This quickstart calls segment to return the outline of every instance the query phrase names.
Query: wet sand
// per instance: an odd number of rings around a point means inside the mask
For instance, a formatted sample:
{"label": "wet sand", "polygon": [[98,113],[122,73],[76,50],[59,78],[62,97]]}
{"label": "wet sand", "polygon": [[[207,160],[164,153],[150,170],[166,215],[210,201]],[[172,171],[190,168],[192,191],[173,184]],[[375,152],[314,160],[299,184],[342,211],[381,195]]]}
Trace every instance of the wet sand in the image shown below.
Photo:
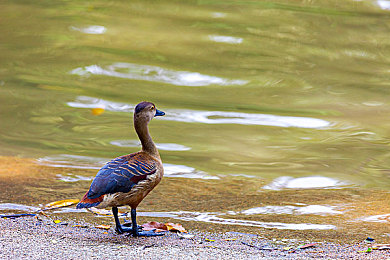
{"label": "wet sand", "polygon": [[304,249],[295,249],[302,244],[309,243],[314,241],[284,240],[269,240],[256,235],[235,232],[217,233],[190,231],[195,237],[188,239],[180,238],[176,233],[170,232],[162,237],[144,238],[134,238],[128,235],[118,235],[111,229],[107,231],[95,228],[90,223],[81,223],[87,227],[72,227],[75,223],[69,222],[65,225],[55,224],[43,216],[39,216],[40,220],[34,217],[26,217],[14,219],[0,219],[0,226],[0,259],[131,259],[324,259],[388,259],[390,255],[390,250],[374,250],[370,253],[362,252],[367,250],[368,244],[363,243],[353,244],[340,244],[324,242],[319,242],[312,247]]}

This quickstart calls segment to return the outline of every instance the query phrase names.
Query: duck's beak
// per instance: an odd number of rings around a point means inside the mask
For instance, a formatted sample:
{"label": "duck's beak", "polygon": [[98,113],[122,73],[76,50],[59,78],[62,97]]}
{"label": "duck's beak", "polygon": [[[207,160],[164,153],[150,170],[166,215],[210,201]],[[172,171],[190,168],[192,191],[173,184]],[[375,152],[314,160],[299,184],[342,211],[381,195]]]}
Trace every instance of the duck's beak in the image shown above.
{"label": "duck's beak", "polygon": [[164,116],[165,114],[166,113],[157,109],[156,110],[155,117],[158,116]]}

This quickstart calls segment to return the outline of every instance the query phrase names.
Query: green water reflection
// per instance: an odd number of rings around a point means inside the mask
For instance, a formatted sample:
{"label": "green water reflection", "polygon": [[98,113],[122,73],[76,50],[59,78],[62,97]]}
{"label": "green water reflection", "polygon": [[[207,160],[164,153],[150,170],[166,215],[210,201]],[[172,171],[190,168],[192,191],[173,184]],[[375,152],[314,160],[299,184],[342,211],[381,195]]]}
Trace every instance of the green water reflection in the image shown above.
{"label": "green water reflection", "polygon": [[[222,1],[212,0],[207,1],[87,1],[5,1],[1,2],[0,87],[1,116],[0,133],[1,155],[8,155],[41,158],[60,155],[107,159],[138,150],[135,146],[115,145],[115,141],[133,142],[136,138],[131,123],[130,107],[142,100],[151,100],[160,108],[181,116],[187,113],[187,121],[153,120],[150,130],[156,142],[191,148],[186,150],[160,150],[164,163],[189,167],[210,176],[237,175],[260,176],[269,182],[280,177],[324,176],[345,183],[374,188],[389,189],[389,119],[390,105],[388,99],[390,88],[390,10],[386,9],[386,1]],[[92,115],[90,107],[71,106],[68,102],[79,102],[81,98],[107,100],[105,113],[99,116]],[[326,122],[318,127],[307,127],[296,122],[295,116]],[[242,119],[243,114],[275,116],[277,118],[253,119],[215,123],[219,119]],[[215,111],[202,119],[188,119],[209,111]],[[108,109],[110,105],[119,103],[125,106],[120,109]]]}

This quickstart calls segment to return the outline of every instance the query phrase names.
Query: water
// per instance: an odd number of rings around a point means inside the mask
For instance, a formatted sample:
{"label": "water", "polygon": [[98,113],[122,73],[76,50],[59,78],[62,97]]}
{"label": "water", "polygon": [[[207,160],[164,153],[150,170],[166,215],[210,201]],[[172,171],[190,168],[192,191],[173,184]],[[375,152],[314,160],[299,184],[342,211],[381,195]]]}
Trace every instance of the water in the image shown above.
{"label": "water", "polygon": [[[150,128],[166,167],[167,176],[216,180],[237,176],[253,177],[264,182],[261,190],[284,191],[294,189],[371,189],[388,191],[390,187],[389,115],[390,55],[390,1],[335,1],[236,1],[202,0],[181,2],[166,1],[92,2],[67,1],[54,3],[43,1],[6,1],[1,3],[0,88],[1,115],[0,134],[0,155],[34,158],[41,164],[79,169],[96,169],[113,157],[137,151],[139,147],[131,122],[134,105],[143,100],[153,101],[158,108],[166,112],[166,116],[152,121]],[[52,176],[49,182],[85,183],[65,188],[78,192],[84,191],[93,174],[69,171]],[[105,112],[97,117],[90,112],[94,108],[104,108]],[[21,203],[5,196],[0,199],[5,203]],[[299,214],[299,209],[293,208],[290,214]],[[276,205],[257,205],[263,207]]]}

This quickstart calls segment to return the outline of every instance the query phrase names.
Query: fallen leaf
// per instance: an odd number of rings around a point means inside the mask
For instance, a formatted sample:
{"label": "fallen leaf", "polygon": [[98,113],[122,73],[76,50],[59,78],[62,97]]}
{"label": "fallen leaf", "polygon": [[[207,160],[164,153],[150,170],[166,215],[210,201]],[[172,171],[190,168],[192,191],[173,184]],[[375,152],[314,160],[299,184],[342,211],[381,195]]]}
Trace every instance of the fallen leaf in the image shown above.
{"label": "fallen leaf", "polygon": [[308,243],[310,244],[306,244],[298,246],[297,249],[303,249],[311,247],[313,247],[318,243]]}
{"label": "fallen leaf", "polygon": [[222,240],[229,241],[234,241],[238,239],[235,238],[227,238]]}
{"label": "fallen leaf", "polygon": [[111,228],[111,226],[107,225],[97,225],[99,226],[95,226],[95,228],[107,230]]}
{"label": "fallen leaf", "polygon": [[211,239],[205,238],[205,241],[210,242],[215,242],[215,240]]}
{"label": "fallen leaf", "polygon": [[49,203],[44,206],[41,210],[47,210],[59,208],[64,207],[70,206],[78,203],[80,201],[77,199],[69,199],[65,200],[62,200]]}
{"label": "fallen leaf", "polygon": [[295,247],[290,246],[288,247],[284,247],[283,250],[287,251],[292,249]]}
{"label": "fallen leaf", "polygon": [[187,232],[184,227],[180,224],[170,223],[165,223],[166,230],[171,231],[177,231],[187,233]]}
{"label": "fallen leaf", "polygon": [[159,222],[151,221],[153,222],[149,222],[142,225],[143,229],[143,230],[147,231],[156,230],[154,229],[163,230],[167,230],[165,226],[165,224]]}
{"label": "fallen leaf", "polygon": [[103,108],[94,108],[92,109],[91,110],[92,114],[95,115],[102,115],[100,114],[104,113],[105,109]]}
{"label": "fallen leaf", "polygon": [[76,225],[72,225],[72,227],[78,227],[83,228],[87,228],[89,227],[85,225],[75,224]]}
{"label": "fallen leaf", "polygon": [[154,230],[154,232],[172,231],[175,232],[175,231],[187,233],[187,232],[181,224],[169,223],[163,223],[152,221],[153,222],[149,222],[142,225],[143,229],[143,230],[148,231]]}
{"label": "fallen leaf", "polygon": [[63,222],[60,220],[54,220],[53,222],[56,224]]}

